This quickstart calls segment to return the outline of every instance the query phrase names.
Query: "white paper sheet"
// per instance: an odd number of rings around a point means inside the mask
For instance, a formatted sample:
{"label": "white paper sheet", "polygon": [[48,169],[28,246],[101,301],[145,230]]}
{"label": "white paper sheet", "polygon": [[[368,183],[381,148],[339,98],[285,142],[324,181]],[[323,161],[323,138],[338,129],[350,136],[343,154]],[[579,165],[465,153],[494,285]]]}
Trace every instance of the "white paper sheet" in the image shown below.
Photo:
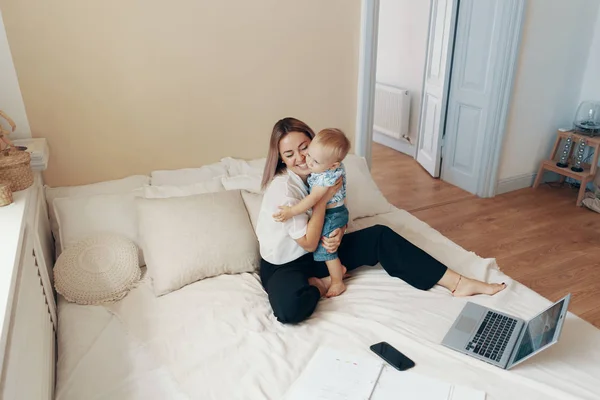
{"label": "white paper sheet", "polygon": [[292,386],[284,399],[289,400],[368,400],[376,383],[382,367],[382,362],[375,357],[359,356],[340,351],[327,347],[320,347],[316,352],[299,378]]}
{"label": "white paper sheet", "polygon": [[485,400],[486,394],[484,392],[465,387],[450,384],[446,382],[431,378],[408,371],[401,372],[396,370],[389,366],[385,366],[376,385],[372,396],[369,400],[395,400],[400,398],[403,400]]}
{"label": "white paper sheet", "polygon": [[372,396],[370,400],[388,400],[401,398],[403,400],[448,400],[452,385],[437,381],[406,371],[398,371],[387,365],[382,372],[380,378]]}
{"label": "white paper sheet", "polygon": [[450,400],[486,400],[486,393],[481,391],[475,390],[471,388],[455,385],[451,394]]}
{"label": "white paper sheet", "polygon": [[485,400],[485,393],[470,388],[458,386],[408,371],[399,371],[383,363],[375,357],[359,356],[342,351],[322,346],[315,353],[297,381],[293,384],[285,399],[290,400],[395,400],[399,399],[406,400]]}

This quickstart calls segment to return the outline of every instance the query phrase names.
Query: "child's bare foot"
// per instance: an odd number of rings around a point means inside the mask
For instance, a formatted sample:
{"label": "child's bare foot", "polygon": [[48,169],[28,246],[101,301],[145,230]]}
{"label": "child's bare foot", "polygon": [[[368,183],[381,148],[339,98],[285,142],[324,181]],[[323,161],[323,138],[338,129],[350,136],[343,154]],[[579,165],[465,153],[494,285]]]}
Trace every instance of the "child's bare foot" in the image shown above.
{"label": "child's bare foot", "polygon": [[331,285],[331,279],[330,277],[320,278],[312,277],[308,279],[309,286],[310,285],[315,286],[319,290],[320,294],[321,297],[325,296],[329,289]]}
{"label": "child's bare foot", "polygon": [[482,294],[493,295],[505,289],[506,285],[505,283],[499,284],[491,284],[471,279],[464,277],[460,277],[457,285],[453,293],[453,296],[458,297],[464,297],[478,294]]}
{"label": "child's bare foot", "polygon": [[342,281],[338,282],[332,283],[329,289],[326,294],[326,297],[333,297],[341,295],[346,289],[346,288],[345,284]]}

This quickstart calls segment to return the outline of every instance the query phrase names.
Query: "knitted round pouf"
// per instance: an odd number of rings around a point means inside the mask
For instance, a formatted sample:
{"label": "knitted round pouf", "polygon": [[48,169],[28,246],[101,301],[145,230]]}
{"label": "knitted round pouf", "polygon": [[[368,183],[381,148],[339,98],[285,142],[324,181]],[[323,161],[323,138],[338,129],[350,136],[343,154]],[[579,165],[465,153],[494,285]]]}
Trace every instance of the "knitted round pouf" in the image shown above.
{"label": "knitted round pouf", "polygon": [[54,268],[55,289],[68,301],[86,305],[121,300],[140,279],[141,273],[138,263],[138,249],[134,242],[121,236],[112,234],[97,234],[81,240],[61,253]]}

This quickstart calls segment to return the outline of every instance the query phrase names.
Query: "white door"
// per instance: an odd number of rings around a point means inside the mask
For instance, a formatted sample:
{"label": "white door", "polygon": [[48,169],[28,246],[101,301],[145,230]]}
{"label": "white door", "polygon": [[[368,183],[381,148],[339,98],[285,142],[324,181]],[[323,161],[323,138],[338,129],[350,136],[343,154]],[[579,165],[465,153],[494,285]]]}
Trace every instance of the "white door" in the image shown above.
{"label": "white door", "polygon": [[477,194],[480,177],[484,161],[483,150],[485,135],[494,128],[489,124],[498,124],[496,117],[500,96],[498,87],[500,83],[497,74],[503,73],[502,46],[506,47],[505,36],[509,25],[507,21],[510,17],[509,7],[514,8],[512,2],[504,0],[461,0],[456,27],[456,39],[454,51],[451,83],[448,100],[441,178],[446,181],[472,193]]}
{"label": "white door", "polygon": [[440,172],[441,140],[444,129],[444,123],[446,112],[446,106],[452,58],[452,51],[458,0],[433,0],[431,6],[429,41],[428,45],[420,122],[419,127],[419,138],[417,148],[417,161],[434,177],[438,177]]}

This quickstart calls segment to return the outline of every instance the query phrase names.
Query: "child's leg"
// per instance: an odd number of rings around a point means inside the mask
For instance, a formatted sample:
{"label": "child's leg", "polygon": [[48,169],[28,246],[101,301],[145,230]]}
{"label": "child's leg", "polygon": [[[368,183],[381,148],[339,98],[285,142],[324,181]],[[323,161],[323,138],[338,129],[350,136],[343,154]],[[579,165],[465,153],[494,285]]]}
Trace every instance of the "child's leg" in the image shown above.
{"label": "child's leg", "polygon": [[343,282],[344,268],[339,258],[334,258],[336,259],[325,261],[331,277],[331,285],[329,289],[326,294],[327,297],[332,297],[337,296],[341,294],[346,290],[346,286]]}

